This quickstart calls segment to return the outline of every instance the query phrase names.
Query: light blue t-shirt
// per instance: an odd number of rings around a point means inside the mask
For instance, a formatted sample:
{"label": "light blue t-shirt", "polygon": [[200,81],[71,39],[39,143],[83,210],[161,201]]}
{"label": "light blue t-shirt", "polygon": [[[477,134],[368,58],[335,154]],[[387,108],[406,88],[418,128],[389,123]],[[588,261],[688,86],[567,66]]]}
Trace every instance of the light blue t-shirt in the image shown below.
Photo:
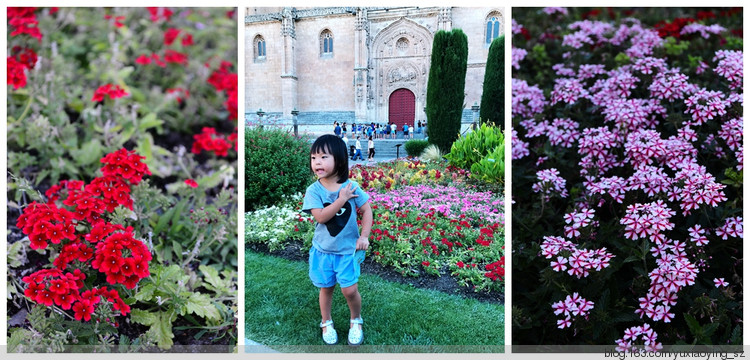
{"label": "light blue t-shirt", "polygon": [[306,191],[303,203],[302,210],[307,213],[311,213],[310,209],[321,209],[333,203],[339,196],[340,188],[347,186],[351,183],[355,189],[354,194],[359,196],[350,199],[333,218],[324,224],[318,223],[313,236],[313,246],[321,252],[345,255],[350,255],[355,252],[356,242],[359,237],[356,210],[364,205],[369,199],[369,195],[355,182],[347,180],[334,192],[329,191],[318,181],[309,186]]}

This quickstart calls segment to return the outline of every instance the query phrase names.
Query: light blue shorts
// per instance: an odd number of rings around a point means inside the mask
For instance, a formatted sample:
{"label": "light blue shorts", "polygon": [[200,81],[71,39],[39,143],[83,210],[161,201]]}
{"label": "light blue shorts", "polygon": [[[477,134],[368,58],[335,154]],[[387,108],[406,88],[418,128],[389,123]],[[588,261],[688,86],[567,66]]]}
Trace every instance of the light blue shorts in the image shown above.
{"label": "light blue shorts", "polygon": [[355,260],[355,255],[343,255],[324,253],[312,247],[309,253],[309,276],[315,286],[321,288],[326,288],[333,287],[337,283],[343,288],[355,285],[358,281],[360,274],[360,266]]}

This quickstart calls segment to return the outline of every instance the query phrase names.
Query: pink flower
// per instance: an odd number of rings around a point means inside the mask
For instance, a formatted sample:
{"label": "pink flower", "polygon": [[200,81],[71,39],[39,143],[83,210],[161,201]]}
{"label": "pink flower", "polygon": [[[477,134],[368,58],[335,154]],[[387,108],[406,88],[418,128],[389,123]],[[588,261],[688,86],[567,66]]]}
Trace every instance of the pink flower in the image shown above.
{"label": "pink flower", "polygon": [[724,278],[714,278],[713,280],[715,287],[719,288],[720,287],[726,287],[730,284],[728,282],[724,281]]}

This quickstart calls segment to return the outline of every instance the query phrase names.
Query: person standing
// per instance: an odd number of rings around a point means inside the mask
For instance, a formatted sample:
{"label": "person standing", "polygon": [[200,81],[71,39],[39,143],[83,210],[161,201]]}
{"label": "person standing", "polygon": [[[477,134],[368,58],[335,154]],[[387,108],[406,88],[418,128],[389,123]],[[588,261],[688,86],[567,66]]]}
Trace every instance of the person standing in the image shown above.
{"label": "person standing", "polygon": [[335,127],[334,128],[334,134],[338,137],[340,138],[341,136],[341,132],[342,130],[338,122],[334,122]]}
{"label": "person standing", "polygon": [[360,137],[358,136],[356,137],[355,146],[355,152],[353,158],[352,156],[352,160],[356,160],[356,159],[358,156],[360,160],[364,160],[364,158],[361,151],[362,150],[361,146]]}
{"label": "person standing", "polygon": [[391,137],[392,139],[396,139],[396,131],[397,127],[395,123],[391,123],[390,128],[391,126]]}
{"label": "person standing", "polygon": [[408,129],[408,133],[410,137],[410,139],[413,139],[414,137],[414,129],[413,125],[410,125]]}
{"label": "person standing", "polygon": [[347,133],[347,124],[348,123],[344,122],[342,128],[342,138],[344,138],[345,140]]}
{"label": "person standing", "polygon": [[369,152],[368,153],[368,160],[373,161],[374,161],[375,149],[375,147],[374,142],[372,137],[369,137],[368,144],[368,148]]}

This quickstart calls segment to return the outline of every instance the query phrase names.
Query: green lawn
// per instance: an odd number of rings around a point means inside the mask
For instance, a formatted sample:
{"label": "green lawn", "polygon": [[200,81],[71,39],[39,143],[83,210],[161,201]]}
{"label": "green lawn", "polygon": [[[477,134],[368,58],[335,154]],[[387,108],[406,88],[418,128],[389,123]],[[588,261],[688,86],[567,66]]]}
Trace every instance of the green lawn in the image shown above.
{"label": "green lawn", "polygon": [[309,280],[306,262],[287,260],[246,250],[245,311],[246,337],[283,352],[502,352],[504,343],[504,305],[490,304],[430,290],[417,289],[408,285],[390,282],[376,276],[364,274],[360,277],[359,289],[362,296],[365,342],[358,348],[349,347],[346,340],[349,324],[349,311],[343,296],[337,286],[333,302],[332,316],[340,339],[337,346],[328,346],[323,343],[320,334],[319,321],[318,290]]}

